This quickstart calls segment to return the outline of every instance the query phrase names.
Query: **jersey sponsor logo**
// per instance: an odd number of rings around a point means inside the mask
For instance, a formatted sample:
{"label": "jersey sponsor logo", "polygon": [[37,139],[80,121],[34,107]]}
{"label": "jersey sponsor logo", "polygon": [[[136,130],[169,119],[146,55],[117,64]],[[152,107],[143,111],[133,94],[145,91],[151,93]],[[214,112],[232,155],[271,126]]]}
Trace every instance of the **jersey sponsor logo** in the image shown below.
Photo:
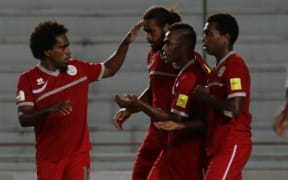
{"label": "jersey sponsor logo", "polygon": [[230,84],[231,90],[241,90],[242,88],[241,83],[241,79],[239,78],[231,78],[230,80]]}
{"label": "jersey sponsor logo", "polygon": [[37,85],[41,85],[45,83],[44,79],[43,78],[39,78],[36,80],[37,84]]}
{"label": "jersey sponsor logo", "polygon": [[77,68],[73,65],[68,65],[67,74],[72,75],[70,76],[75,76],[77,73]]}
{"label": "jersey sponsor logo", "polygon": [[20,102],[25,100],[25,94],[23,90],[19,90],[17,95],[16,98],[16,102]]}
{"label": "jersey sponsor logo", "polygon": [[178,98],[177,99],[176,106],[183,107],[181,108],[186,108],[189,97],[187,95],[183,94],[179,94]]}
{"label": "jersey sponsor logo", "polygon": [[[35,94],[41,93],[47,86],[48,82],[47,80],[44,85],[41,87],[37,89],[32,90],[32,93]],[[37,84],[38,84],[38,83],[37,82]]]}

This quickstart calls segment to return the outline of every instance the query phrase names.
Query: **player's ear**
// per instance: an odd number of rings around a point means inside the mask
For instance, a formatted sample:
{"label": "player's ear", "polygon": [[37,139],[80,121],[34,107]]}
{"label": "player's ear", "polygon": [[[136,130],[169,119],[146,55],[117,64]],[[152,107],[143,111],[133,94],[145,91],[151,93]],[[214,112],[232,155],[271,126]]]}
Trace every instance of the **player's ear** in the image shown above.
{"label": "player's ear", "polygon": [[164,31],[167,32],[168,32],[169,28],[169,24],[165,24],[163,28]]}
{"label": "player's ear", "polygon": [[45,50],[44,53],[45,56],[48,57],[50,56],[50,50]]}

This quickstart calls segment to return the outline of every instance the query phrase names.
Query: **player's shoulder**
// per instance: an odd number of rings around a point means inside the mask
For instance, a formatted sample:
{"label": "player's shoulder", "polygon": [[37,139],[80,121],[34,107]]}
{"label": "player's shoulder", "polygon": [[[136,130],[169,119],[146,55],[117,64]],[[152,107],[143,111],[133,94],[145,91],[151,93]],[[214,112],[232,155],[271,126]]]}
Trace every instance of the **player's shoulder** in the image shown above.
{"label": "player's shoulder", "polygon": [[209,65],[198,52],[194,51],[195,61],[199,64],[202,69],[206,74],[210,74],[210,73],[212,69]]}
{"label": "player's shoulder", "polygon": [[38,67],[36,66],[34,66],[29,69],[21,73],[20,72],[20,76],[29,76],[37,72],[38,71]]}
{"label": "player's shoulder", "polygon": [[229,58],[228,65],[231,67],[238,68],[247,69],[248,71],[248,67],[244,59],[240,54],[236,53],[235,53]]}

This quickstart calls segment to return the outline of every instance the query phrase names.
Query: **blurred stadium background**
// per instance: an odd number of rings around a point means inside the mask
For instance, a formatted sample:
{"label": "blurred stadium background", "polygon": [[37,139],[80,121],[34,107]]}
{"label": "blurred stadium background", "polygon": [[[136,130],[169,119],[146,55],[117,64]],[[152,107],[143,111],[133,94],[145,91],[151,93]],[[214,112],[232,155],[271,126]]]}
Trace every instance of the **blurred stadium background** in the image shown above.
{"label": "blurred stadium background", "polygon": [[[33,28],[42,20],[53,19],[63,23],[69,28],[69,36],[71,43],[72,56],[92,61],[97,60],[101,61],[107,58],[117,47],[121,39],[131,26],[141,19],[144,11],[153,4],[175,7],[183,17],[183,21],[193,25],[198,35],[197,50],[201,52],[201,40],[205,5],[207,5],[207,14],[222,11],[232,13],[238,19],[240,27],[240,36],[235,48],[244,58],[249,66],[252,78],[252,90],[251,111],[253,115],[253,152],[244,172],[244,179],[250,180],[267,179],[288,180],[288,140],[277,136],[273,131],[272,124],[275,113],[284,100],[284,85],[288,51],[288,0],[243,0],[239,1],[231,0],[207,0],[205,4],[202,0],[109,0],[102,1],[84,0],[20,0],[12,0],[8,1],[0,1],[0,121],[0,180],[27,180],[35,179],[34,149],[34,138],[33,129],[20,127],[16,116],[15,95],[16,85],[18,74],[38,62],[32,57],[29,47],[29,37]],[[125,125],[125,131],[119,131],[114,128],[113,121],[114,112],[119,109],[112,99],[114,93],[129,93],[138,94],[148,85],[148,78],[146,70],[146,56],[149,48],[144,38],[145,33],[141,32],[137,41],[131,46],[125,63],[119,73],[115,77],[98,82],[92,85],[90,90],[89,119],[91,138],[93,145],[91,179],[116,180],[128,180],[137,149],[145,134],[149,118],[141,113],[134,115]],[[213,65],[215,60],[207,56],[208,63]]]}

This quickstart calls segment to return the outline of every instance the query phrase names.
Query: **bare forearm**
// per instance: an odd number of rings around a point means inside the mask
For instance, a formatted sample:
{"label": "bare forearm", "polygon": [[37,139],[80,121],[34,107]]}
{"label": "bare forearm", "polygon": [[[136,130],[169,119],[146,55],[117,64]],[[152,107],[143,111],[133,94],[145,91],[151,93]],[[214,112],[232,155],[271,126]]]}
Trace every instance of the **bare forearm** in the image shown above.
{"label": "bare forearm", "polygon": [[206,122],[205,124],[204,120],[197,119],[199,120],[188,120],[183,122],[185,128],[188,128],[194,130],[200,131],[204,131],[206,128]]}
{"label": "bare forearm", "polygon": [[224,99],[217,99],[213,97],[210,96],[207,102],[208,106],[213,107],[214,109],[228,117],[232,118],[233,117],[238,117],[242,111],[243,104],[244,98],[245,97],[238,97],[232,98],[228,100]]}
{"label": "bare forearm", "polygon": [[25,113],[19,112],[19,119],[21,126],[25,127],[34,126],[42,121],[49,113],[50,112],[46,109],[41,110],[36,112],[27,112]]}
{"label": "bare forearm", "polygon": [[157,121],[166,121],[170,120],[175,121],[182,121],[182,118],[179,117],[171,113],[165,111],[159,108],[152,107],[151,105],[145,102],[141,101],[140,102],[140,108],[142,111],[153,119]]}
{"label": "bare forearm", "polygon": [[150,86],[146,88],[138,97],[138,99],[139,99],[149,104],[152,104],[152,101],[151,90]]}
{"label": "bare forearm", "polygon": [[104,78],[107,77],[113,76],[121,67],[125,59],[127,52],[129,48],[129,45],[130,43],[123,40],[118,48],[104,63],[106,71],[103,76]]}

